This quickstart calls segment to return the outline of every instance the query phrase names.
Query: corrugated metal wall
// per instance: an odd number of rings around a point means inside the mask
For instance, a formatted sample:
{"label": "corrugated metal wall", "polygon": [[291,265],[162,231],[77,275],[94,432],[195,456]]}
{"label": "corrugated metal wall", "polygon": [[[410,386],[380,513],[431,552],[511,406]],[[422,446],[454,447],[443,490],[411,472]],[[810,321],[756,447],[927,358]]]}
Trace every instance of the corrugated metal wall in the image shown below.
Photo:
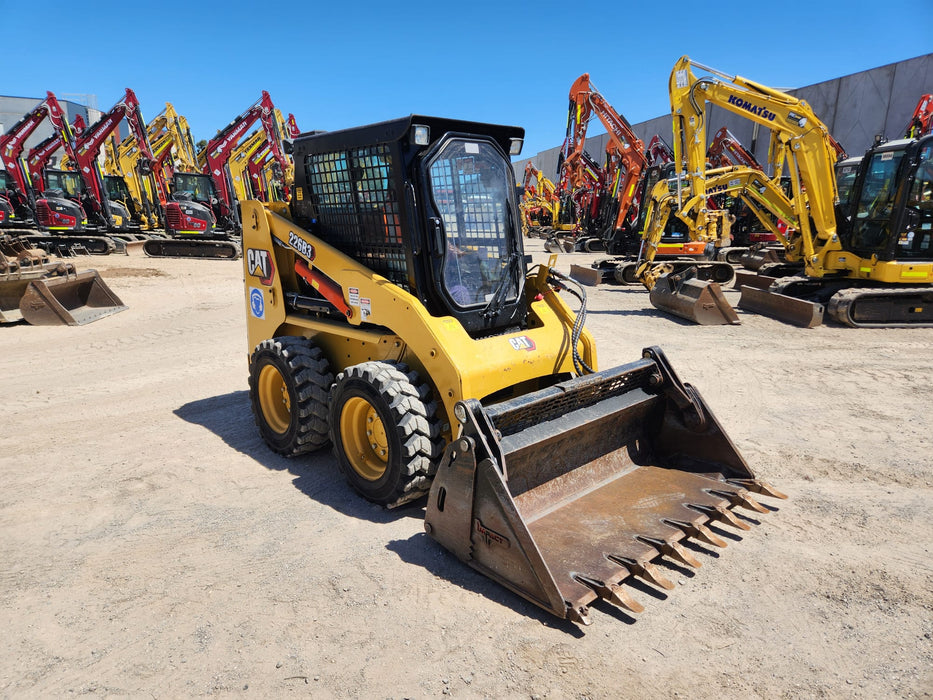
{"label": "corrugated metal wall", "polygon": [[[921,95],[933,92],[933,53],[790,91],[792,95],[805,100],[851,156],[862,154],[872,143],[876,134],[882,134],[889,139],[900,138]],[[725,125],[762,163],[766,161],[770,135],[767,129],[761,128],[756,132],[754,123],[721,108],[709,106],[707,136],[710,140],[718,129]],[[553,148],[512,163],[517,177],[521,181],[526,163],[530,161],[549,178],[555,179],[560,144]],[[656,134],[660,134],[670,145],[672,141],[671,116],[664,115],[632,126],[637,136],[646,143]],[[608,135],[587,136],[586,149],[598,161],[602,160]],[[602,130],[597,121],[590,126]],[[567,115],[555,115],[555,119],[564,119]],[[605,95],[606,99],[612,102],[612,95]]]}

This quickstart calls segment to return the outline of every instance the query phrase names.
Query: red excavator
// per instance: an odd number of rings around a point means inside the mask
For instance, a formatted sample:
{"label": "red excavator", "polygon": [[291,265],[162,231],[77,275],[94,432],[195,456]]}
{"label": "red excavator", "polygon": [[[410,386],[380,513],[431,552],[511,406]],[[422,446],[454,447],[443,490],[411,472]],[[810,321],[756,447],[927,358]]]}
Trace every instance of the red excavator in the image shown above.
{"label": "red excavator", "polygon": [[[127,308],[104,282],[95,270],[77,271],[74,265],[53,260],[44,252],[31,247],[30,236],[0,236],[0,323],[11,323],[24,320],[33,325],[84,325]],[[48,91],[46,98],[0,137],[0,153],[5,169],[3,183],[5,192],[11,193],[25,217],[48,229],[57,224],[75,230],[82,230],[85,216],[81,206],[57,194],[37,199],[22,155],[26,140],[45,119],[49,120],[68,152],[73,154],[73,135],[55,95]]]}
{"label": "red excavator", "polygon": [[0,156],[7,174],[7,192],[14,211],[21,220],[34,222],[42,228],[82,231],[86,216],[80,205],[59,197],[47,197],[41,211],[37,210],[37,195],[42,193],[33,186],[23,155],[26,140],[47,118],[56,133],[61,135],[62,145],[70,152],[74,147],[73,135],[55,95],[47,91],[47,96],[4,134],[0,138]]}
{"label": "red excavator", "polygon": [[[169,238],[146,241],[144,247],[146,254],[155,257],[237,258],[240,254],[240,248],[236,241],[241,232],[239,206],[229,174],[227,164],[236,146],[252,125],[261,120],[275,159],[284,174],[289,168],[282,143],[282,136],[275,118],[275,107],[268,92],[263,91],[260,99],[223,129],[209,142],[204,152],[205,162],[203,173],[176,173],[173,182],[172,199],[166,203],[166,231]],[[283,195],[287,200],[289,193],[285,186]]]}
{"label": "red excavator", "polygon": [[140,155],[137,166],[141,177],[148,180],[159,201],[152,203],[154,210],[163,207],[167,197],[162,179],[153,175],[153,168],[157,161],[152,152],[146,125],[142,117],[138,100],[132,89],[126,88],[124,98],[117,103],[79,138],[75,152],[74,165],[82,180],[83,186],[82,196],[91,221],[101,230],[109,232],[139,231],[140,224],[123,204],[109,196],[106,181],[99,162],[99,157],[108,137],[117,130],[120,123],[125,120],[136,140]]}
{"label": "red excavator", "polygon": [[[34,192],[41,193],[46,190],[45,176],[45,170],[52,158],[65,144],[61,133],[56,132],[35,146],[31,148],[26,158],[26,165]],[[83,134],[86,128],[86,124],[81,114],[75,116],[72,125],[72,133],[76,140]]]}

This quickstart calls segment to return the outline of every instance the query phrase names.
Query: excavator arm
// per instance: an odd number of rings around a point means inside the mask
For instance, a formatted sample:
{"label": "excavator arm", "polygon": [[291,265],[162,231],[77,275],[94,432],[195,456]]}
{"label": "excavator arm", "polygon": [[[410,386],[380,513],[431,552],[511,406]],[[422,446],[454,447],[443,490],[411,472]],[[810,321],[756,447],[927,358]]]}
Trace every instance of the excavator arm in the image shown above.
{"label": "excavator arm", "polygon": [[626,218],[635,199],[636,188],[642,173],[647,166],[643,144],[634,133],[629,123],[619,114],[592,85],[588,74],[584,74],[575,81],[570,90],[570,103],[565,154],[562,165],[564,172],[569,173],[569,181],[576,187],[587,184],[586,165],[584,149],[588,124],[595,114],[609,134],[609,142],[606,146],[608,171],[606,182],[611,184],[612,194],[620,200],[615,228],[619,227]]}
{"label": "excavator arm", "polygon": [[[753,202],[752,208],[765,226],[769,226],[769,214],[780,217],[795,227],[792,239],[782,234],[779,238],[788,249],[788,260],[803,259],[808,275],[823,276],[827,256],[842,249],[836,230],[835,205],[838,199],[833,167],[838,154],[826,128],[805,101],[738,76],[729,76],[692,62],[685,56],[676,63],[672,71],[669,85],[674,129],[674,159],[681,169],[678,174],[675,201],[658,202],[671,196],[667,188],[655,187],[650,206],[654,214],[646,224],[645,237],[648,256],[660,239],[665,219],[659,212],[672,211],[688,225],[691,237],[697,240],[721,241],[726,230],[723,224],[724,212],[707,206],[706,199],[713,195],[728,192]],[[706,106],[707,102],[749,119],[772,130],[772,155],[783,162],[789,172],[792,192],[790,198],[783,193],[776,178],[764,178],[759,168],[747,165],[735,166],[723,182],[722,170],[708,170],[706,154]],[[770,183],[757,195],[753,195],[744,187],[752,180]],[[649,272],[650,266],[642,265],[642,280],[647,284],[657,276]],[[698,78],[693,71],[694,65],[712,74]],[[729,185],[730,179],[738,183],[735,187]]]}
{"label": "excavator arm", "polygon": [[905,138],[919,138],[925,135],[933,134],[933,94],[922,95],[905,130]]}
{"label": "excavator arm", "polygon": [[[288,171],[288,164],[282,144],[282,137],[278,121],[275,116],[275,109],[268,91],[263,91],[260,99],[215,136],[208,144],[205,150],[206,160],[204,172],[213,179],[218,193],[232,211],[235,207],[235,193],[226,173],[226,166],[242,137],[253,124],[260,120],[273,151],[274,156],[284,174]],[[289,193],[286,187],[286,198]]]}
{"label": "excavator arm", "polygon": [[753,154],[747,151],[725,125],[717,131],[707,151],[707,160],[712,168],[727,167],[734,165],[739,165],[762,170],[761,166]]}
{"label": "excavator arm", "polygon": [[672,150],[659,134],[655,134],[650,141],[646,149],[646,155],[649,160],[649,165],[663,165],[674,162],[674,155]]}
{"label": "excavator arm", "polygon": [[28,168],[22,157],[26,140],[45,119],[49,121],[69,155],[73,155],[74,137],[54,94],[48,90],[46,98],[42,101],[0,137],[0,153],[5,169],[12,177],[20,196],[28,201],[31,209],[35,208],[35,193],[31,182]]}
{"label": "excavator arm", "polygon": [[[57,132],[30,149],[26,159],[26,167],[32,187],[35,192],[40,193],[45,190],[44,170],[51,158],[64,144],[62,132]],[[72,126],[72,134],[74,138],[80,137],[86,129],[86,124],[80,114],[75,116]],[[67,155],[63,157],[63,162],[67,162]]]}

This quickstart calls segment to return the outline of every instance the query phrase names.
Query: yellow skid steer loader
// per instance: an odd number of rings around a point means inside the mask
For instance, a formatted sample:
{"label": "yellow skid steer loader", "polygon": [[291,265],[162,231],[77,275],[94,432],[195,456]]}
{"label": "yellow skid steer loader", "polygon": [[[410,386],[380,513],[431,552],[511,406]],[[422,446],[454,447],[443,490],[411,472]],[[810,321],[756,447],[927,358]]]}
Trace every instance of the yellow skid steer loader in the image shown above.
{"label": "yellow skid steer loader", "polygon": [[[242,212],[251,404],[261,434],[273,451],[293,457],[332,445],[339,468],[353,488],[370,501],[392,507],[427,496],[425,527],[430,535],[468,564],[561,618],[588,623],[588,605],[598,598],[634,611],[642,608],[619,584],[634,575],[662,587],[672,586],[652,562],[665,555],[691,567],[700,564],[684,545],[690,538],[720,547],[726,543],[707,525],[712,521],[748,529],[747,522],[732,511],[738,506],[766,513],[749,492],[783,497],[752,473],[695,389],[679,380],[659,348],[647,348],[639,361],[597,372],[595,341],[585,328],[584,289],[546,264],[527,269],[509,154],[518,154],[525,133],[519,128],[412,115],[403,119],[342,131],[300,135],[293,144],[297,175],[290,207],[245,201]],[[573,313],[561,293],[579,298],[580,311]]]}

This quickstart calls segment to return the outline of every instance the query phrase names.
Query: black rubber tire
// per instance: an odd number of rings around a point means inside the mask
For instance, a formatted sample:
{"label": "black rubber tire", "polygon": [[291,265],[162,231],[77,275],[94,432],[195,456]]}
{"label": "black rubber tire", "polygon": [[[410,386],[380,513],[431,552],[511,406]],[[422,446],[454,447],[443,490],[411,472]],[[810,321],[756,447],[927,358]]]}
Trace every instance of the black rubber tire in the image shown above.
{"label": "black rubber tire", "polygon": [[[274,452],[291,457],[316,451],[329,445],[328,416],[328,394],[334,379],[328,362],[321,350],[305,338],[286,336],[262,341],[255,349],[250,360],[249,384],[251,405],[255,421],[264,440]],[[270,404],[269,381],[280,386],[282,407]]]}
{"label": "black rubber tire", "polygon": [[[431,390],[403,365],[390,362],[369,361],[350,367],[338,374],[330,393],[330,437],[339,467],[350,485],[367,500],[391,508],[416,499],[427,493],[436,465],[438,427],[433,403],[427,403]],[[362,433],[367,429],[363,418],[368,414],[371,419],[378,418],[378,441]]]}

